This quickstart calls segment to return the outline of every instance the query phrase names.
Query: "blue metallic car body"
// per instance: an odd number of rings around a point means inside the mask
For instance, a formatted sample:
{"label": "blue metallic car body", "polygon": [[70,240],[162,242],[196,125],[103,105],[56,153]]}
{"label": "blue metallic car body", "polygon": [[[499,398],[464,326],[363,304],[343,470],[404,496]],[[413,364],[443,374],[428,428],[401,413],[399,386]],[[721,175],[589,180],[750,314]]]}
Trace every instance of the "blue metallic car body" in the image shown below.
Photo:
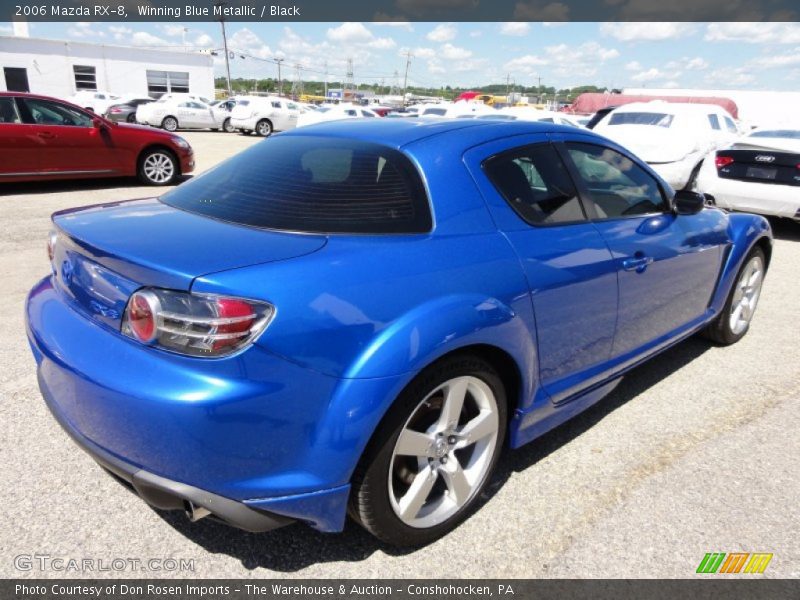
{"label": "blue metallic car body", "polygon": [[[512,386],[509,437],[512,448],[528,442],[605,396],[627,370],[705,326],[722,308],[741,263],[755,243],[769,251],[771,233],[767,221],[752,215],[728,215],[711,207],[691,217],[672,213],[550,227],[530,227],[511,210],[481,171],[484,159],[523,144],[587,141],[627,151],[596,135],[545,124],[459,120],[444,122],[397,120],[379,123],[332,123],[280,135],[328,135],[376,142],[402,150],[419,168],[430,198],[434,224],[431,233],[403,235],[312,235],[262,231],[218,222],[147,200],[56,213],[54,221],[61,234],[52,273],[31,291],[26,310],[29,338],[37,362],[42,393],[63,425],[87,447],[95,447],[145,471],[329,531],[342,529],[352,471],[390,404],[421,369],[452,352],[471,347],[500,361]],[[278,309],[274,321],[250,348],[227,358],[204,360],[144,347],[119,333],[121,316],[130,293],[145,285],[266,300]],[[619,264],[642,247],[656,257],[648,272],[626,272]]]}

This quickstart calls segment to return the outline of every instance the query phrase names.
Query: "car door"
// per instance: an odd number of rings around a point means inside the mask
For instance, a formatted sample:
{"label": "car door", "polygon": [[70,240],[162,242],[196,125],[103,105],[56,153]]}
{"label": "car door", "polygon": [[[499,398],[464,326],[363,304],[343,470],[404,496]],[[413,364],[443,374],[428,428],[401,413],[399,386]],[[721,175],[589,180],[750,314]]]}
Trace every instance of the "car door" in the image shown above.
{"label": "car door", "polygon": [[610,355],[615,331],[617,304],[617,280],[615,264],[603,237],[588,219],[566,166],[554,146],[540,137],[523,136],[478,147],[465,154],[465,160],[486,200],[495,222],[517,254],[528,281],[535,318],[535,329],[539,352],[539,375],[541,386],[555,403],[561,402],[598,380]]}
{"label": "car door", "polygon": [[39,152],[42,141],[37,135],[37,133],[31,125],[23,123],[17,104],[13,96],[0,96],[0,177],[18,176],[33,173],[39,170],[41,166]]}
{"label": "car door", "polygon": [[95,127],[92,115],[72,106],[52,100],[26,97],[21,99],[18,104],[23,121],[31,126],[32,131],[37,140],[41,173],[75,174],[106,173],[118,170],[120,166],[120,156],[109,127]]}
{"label": "car door", "polygon": [[695,215],[678,215],[673,212],[665,187],[648,169],[618,148],[608,146],[595,138],[573,138],[564,142],[563,151],[587,204],[589,215],[611,251],[618,271],[619,313],[612,355],[622,361],[633,360],[662,343],[692,329],[707,317],[709,303],[719,274],[722,248],[728,241],[723,214],[715,210],[702,211]]}

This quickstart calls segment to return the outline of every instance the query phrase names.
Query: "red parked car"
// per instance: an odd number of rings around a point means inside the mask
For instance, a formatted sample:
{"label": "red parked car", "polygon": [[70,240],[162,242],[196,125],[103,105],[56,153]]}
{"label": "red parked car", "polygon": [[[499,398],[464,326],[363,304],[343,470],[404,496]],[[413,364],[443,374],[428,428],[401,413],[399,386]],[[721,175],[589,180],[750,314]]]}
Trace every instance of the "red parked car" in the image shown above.
{"label": "red parked car", "polygon": [[0,92],[0,181],[25,181],[129,176],[137,175],[143,183],[151,185],[166,185],[175,182],[180,175],[191,172],[194,168],[193,150],[187,141],[179,136],[152,128],[113,122],[65,101],[38,95],[14,92]]}

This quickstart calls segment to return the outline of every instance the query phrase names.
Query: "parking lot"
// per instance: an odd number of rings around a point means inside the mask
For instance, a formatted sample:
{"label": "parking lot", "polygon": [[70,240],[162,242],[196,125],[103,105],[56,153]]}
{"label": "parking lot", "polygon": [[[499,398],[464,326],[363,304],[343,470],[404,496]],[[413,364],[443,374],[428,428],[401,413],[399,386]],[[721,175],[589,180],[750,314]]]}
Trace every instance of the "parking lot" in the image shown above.
{"label": "parking lot", "polygon": [[[4,285],[0,293],[0,313],[5,330],[0,377],[0,418],[3,424],[0,481],[5,525],[0,529],[1,577],[119,576],[120,572],[19,571],[12,557],[39,554],[66,559],[194,559],[194,572],[183,576],[222,577],[691,577],[706,552],[767,552],[775,554],[764,577],[800,577],[800,520],[798,516],[800,448],[800,225],[774,221],[776,237],[773,258],[751,331],[738,345],[717,348],[700,339],[690,339],[631,373],[607,399],[534,443],[504,456],[485,503],[471,519],[440,541],[418,551],[402,552],[382,545],[350,522],[343,534],[322,534],[299,524],[256,536],[207,521],[192,524],[180,513],[160,513],[148,507],[102,471],[70,441],[46,409],[37,389],[34,362],[25,337],[23,306],[26,293],[48,270],[45,246],[51,212],[71,207],[152,195],[154,191],[131,180],[5,185],[0,196],[0,271]],[[261,139],[221,133],[182,133],[193,144],[199,173]],[[175,572],[124,571],[126,576],[176,576]]]}

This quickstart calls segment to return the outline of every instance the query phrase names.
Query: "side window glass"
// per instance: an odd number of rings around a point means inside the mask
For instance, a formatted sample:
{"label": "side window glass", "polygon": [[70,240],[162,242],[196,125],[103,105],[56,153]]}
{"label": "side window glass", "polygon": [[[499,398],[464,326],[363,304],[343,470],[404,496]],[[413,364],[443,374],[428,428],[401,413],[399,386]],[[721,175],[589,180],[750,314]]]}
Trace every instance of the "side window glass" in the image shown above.
{"label": "side window glass", "polygon": [[13,97],[0,97],[0,123],[21,123],[21,120],[17,110],[16,104]]}
{"label": "side window glass", "polygon": [[272,101],[271,104],[273,108],[277,108],[280,109],[281,107],[281,103],[278,101]]}
{"label": "side window glass", "polygon": [[718,116],[714,114],[708,114],[708,119],[712,129],[716,130],[720,130],[721,129],[719,121]]}
{"label": "side window glass", "polygon": [[55,102],[37,99],[27,98],[23,100],[35,124],[69,126],[88,127],[92,127],[92,118],[82,112],[67,106]]}
{"label": "side window glass", "polygon": [[574,143],[567,143],[568,152],[579,174],[589,191],[600,218],[613,218],[646,214],[666,211],[668,206],[655,179],[630,159],[612,149],[592,144]]}
{"label": "side window glass", "polygon": [[541,225],[572,222],[586,220],[574,185],[564,164],[555,148],[548,144],[541,144],[491,158],[484,165],[485,173],[501,195],[521,218],[530,224]]}
{"label": "side window glass", "polygon": [[738,133],[738,130],[735,124],[731,118],[727,117],[724,118],[727,130],[731,133]]}

